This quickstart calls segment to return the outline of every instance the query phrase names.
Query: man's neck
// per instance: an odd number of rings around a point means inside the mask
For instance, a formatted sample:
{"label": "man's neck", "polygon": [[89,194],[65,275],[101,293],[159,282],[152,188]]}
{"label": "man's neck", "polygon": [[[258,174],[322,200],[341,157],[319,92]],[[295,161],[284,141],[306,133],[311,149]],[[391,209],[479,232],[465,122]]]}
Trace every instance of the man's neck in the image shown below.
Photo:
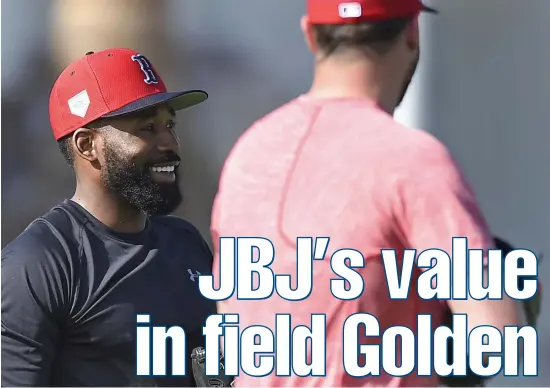
{"label": "man's neck", "polygon": [[382,63],[377,64],[364,60],[348,61],[329,58],[316,64],[312,86],[308,94],[313,98],[366,98],[372,100],[383,110],[392,115],[395,110],[399,96],[399,81],[392,77],[390,69]]}
{"label": "man's neck", "polygon": [[97,219],[106,226],[118,232],[129,233],[136,233],[141,231],[145,228],[146,222],[146,215],[123,200],[117,198],[106,189],[94,187],[85,187],[78,185],[72,200],[77,203],[85,209]]}

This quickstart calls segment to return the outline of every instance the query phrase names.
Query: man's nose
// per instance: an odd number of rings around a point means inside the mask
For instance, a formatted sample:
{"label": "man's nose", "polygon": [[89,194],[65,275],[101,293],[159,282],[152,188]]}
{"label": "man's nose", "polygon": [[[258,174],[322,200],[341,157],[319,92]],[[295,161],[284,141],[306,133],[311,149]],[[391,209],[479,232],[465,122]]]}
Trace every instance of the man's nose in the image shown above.
{"label": "man's nose", "polygon": [[173,132],[169,131],[164,131],[158,134],[157,142],[157,146],[160,151],[165,152],[169,152],[178,153],[180,144],[178,138]]}

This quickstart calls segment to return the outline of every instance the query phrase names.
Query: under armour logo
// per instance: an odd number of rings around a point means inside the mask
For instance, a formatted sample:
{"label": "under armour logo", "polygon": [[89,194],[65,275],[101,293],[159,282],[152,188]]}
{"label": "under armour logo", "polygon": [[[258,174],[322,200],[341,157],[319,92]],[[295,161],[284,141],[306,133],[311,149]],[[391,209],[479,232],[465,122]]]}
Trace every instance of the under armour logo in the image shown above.
{"label": "under armour logo", "polygon": [[136,54],[131,57],[131,59],[139,64],[142,71],[145,75],[144,82],[147,84],[157,84],[158,80],[155,74],[151,63],[146,57],[141,54]]}
{"label": "under armour logo", "polygon": [[194,282],[195,282],[201,274],[200,272],[196,271],[193,273],[194,272],[190,269],[187,270],[190,275],[190,280]]}

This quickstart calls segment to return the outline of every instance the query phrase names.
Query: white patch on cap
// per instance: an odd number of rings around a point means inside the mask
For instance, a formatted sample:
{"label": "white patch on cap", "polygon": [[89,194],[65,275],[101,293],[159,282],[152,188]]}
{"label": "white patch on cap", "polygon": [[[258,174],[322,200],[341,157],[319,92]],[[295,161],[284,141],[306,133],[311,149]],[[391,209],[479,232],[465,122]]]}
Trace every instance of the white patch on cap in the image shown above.
{"label": "white patch on cap", "polygon": [[83,90],[68,100],[68,104],[71,114],[84,118],[90,105],[90,100],[87,91]]}
{"label": "white patch on cap", "polygon": [[362,16],[362,7],[360,3],[356,2],[351,2],[353,3],[342,3],[338,5],[339,16],[342,18],[358,18]]}

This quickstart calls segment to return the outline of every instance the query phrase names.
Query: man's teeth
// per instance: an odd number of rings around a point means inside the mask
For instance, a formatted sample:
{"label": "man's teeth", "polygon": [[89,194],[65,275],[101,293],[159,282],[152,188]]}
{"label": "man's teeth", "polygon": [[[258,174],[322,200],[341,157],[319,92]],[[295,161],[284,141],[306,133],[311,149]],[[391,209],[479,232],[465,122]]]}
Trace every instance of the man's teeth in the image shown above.
{"label": "man's teeth", "polygon": [[156,172],[174,172],[175,168],[175,166],[164,166],[162,167],[150,167],[151,171]]}

